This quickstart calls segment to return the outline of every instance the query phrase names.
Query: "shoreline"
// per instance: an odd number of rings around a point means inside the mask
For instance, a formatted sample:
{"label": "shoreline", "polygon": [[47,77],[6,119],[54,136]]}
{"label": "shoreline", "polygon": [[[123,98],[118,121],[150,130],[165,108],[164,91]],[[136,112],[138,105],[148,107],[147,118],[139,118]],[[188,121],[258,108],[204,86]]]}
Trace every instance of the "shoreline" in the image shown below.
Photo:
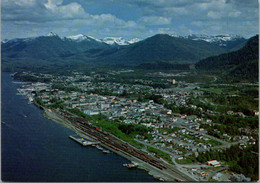
{"label": "shoreline", "polygon": [[[101,143],[102,146],[115,153],[131,161],[135,161],[139,164],[138,168],[142,169],[148,172],[148,174],[152,176],[156,179],[162,181],[194,181],[189,177],[184,180],[179,178],[178,174],[174,175],[172,174],[173,172],[164,172],[143,161],[124,152],[118,151],[110,147],[109,147],[103,143]],[[92,135],[87,134],[79,129],[78,129],[71,124],[71,122],[66,119],[62,118],[60,115],[53,111],[48,109],[43,109],[44,113],[43,112],[43,116],[53,121],[61,124],[70,129],[78,135],[91,140],[97,140],[91,136]],[[173,171],[174,167],[173,166],[168,164],[168,166],[171,166],[171,170]],[[177,170],[174,170],[179,173],[181,173]],[[119,138],[120,141],[126,143],[120,139]]]}

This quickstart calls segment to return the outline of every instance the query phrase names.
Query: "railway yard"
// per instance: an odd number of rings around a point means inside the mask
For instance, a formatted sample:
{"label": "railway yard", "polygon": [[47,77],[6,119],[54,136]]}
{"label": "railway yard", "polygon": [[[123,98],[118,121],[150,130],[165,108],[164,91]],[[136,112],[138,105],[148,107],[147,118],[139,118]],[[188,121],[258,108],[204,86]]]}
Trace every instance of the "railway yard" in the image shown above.
{"label": "railway yard", "polygon": [[123,142],[112,135],[108,133],[104,132],[95,126],[90,124],[85,120],[81,118],[74,116],[66,111],[62,110],[55,110],[57,111],[51,110],[53,111],[45,111],[49,117],[55,115],[57,121],[57,117],[67,123],[67,125],[71,125],[71,128],[75,130],[79,133],[101,143],[101,145],[110,150],[116,153],[125,157],[130,160],[138,161],[142,168],[149,170],[152,168],[153,170],[154,177],[161,179],[159,180],[174,181],[194,181],[192,178],[186,175],[182,174],[179,170],[175,169],[174,165],[171,165],[155,157],[153,157],[142,151],[137,149],[125,142]]}

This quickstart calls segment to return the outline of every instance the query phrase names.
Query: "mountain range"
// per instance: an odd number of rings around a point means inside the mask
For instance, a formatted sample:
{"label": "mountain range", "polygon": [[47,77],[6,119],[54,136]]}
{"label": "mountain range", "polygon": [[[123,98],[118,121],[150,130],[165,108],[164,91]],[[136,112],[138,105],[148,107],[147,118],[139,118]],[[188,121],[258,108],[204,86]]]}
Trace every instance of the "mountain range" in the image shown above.
{"label": "mountain range", "polygon": [[[70,40],[78,43],[86,41],[92,41],[94,40],[98,42],[102,42],[107,44],[110,45],[118,45],[120,46],[132,44],[139,41],[141,40],[137,38],[135,38],[128,40],[125,39],[121,37],[106,37],[102,39],[98,39],[91,36],[89,36],[81,34],[74,35],[63,37],[62,37],[55,33],[51,32],[45,36],[39,36],[42,37],[58,37],[63,40]],[[6,43],[9,41],[31,41],[36,39],[39,37],[33,37],[31,38],[24,38],[8,40],[6,39],[1,42],[2,43]]]}
{"label": "mountain range", "polygon": [[183,64],[195,63],[202,59],[236,50],[244,46],[247,40],[245,38],[238,36],[220,35],[212,36],[198,35],[180,36],[164,34],[158,34],[143,40],[136,39],[126,40],[122,38],[108,37],[101,40],[93,37],[80,34],[72,36],[62,37],[54,33],[51,33],[46,36],[42,36],[31,38],[24,38],[1,41],[2,53],[2,69],[11,71],[20,70],[34,70],[36,71],[54,69],[70,68],[94,66],[137,66],[141,64],[160,62],[167,62],[175,64]]}

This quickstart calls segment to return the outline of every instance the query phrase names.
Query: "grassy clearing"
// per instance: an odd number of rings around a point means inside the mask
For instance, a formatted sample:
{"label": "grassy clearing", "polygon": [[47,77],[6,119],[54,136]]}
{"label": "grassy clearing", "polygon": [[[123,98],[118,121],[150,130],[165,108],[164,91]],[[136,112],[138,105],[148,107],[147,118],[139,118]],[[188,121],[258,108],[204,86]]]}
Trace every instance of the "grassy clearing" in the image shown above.
{"label": "grassy clearing", "polygon": [[219,88],[201,88],[198,90],[211,92],[213,93],[220,94],[223,92],[223,89]]}
{"label": "grassy clearing", "polygon": [[197,161],[195,157],[194,156],[190,156],[179,160],[177,157],[175,160],[178,164],[190,164],[198,162]]}
{"label": "grassy clearing", "polygon": [[213,146],[223,145],[222,144],[222,143],[218,141],[211,139],[205,142],[208,144],[208,143],[211,144]]}
{"label": "grassy clearing", "polygon": [[114,122],[109,122],[102,120],[94,124],[97,126],[101,128],[105,131],[112,134],[122,140],[129,143],[134,146],[138,148],[144,148],[145,146],[141,143],[138,142],[133,139],[134,138],[130,136],[132,135],[128,135],[124,133],[120,130],[118,128],[118,123]]}
{"label": "grassy clearing", "polygon": [[193,163],[192,160],[188,159],[183,158],[185,159],[180,159],[180,161],[177,157],[175,160],[178,164],[189,164]]}
{"label": "grassy clearing", "polygon": [[155,153],[155,155],[162,158],[168,162],[169,163],[174,165],[174,162],[173,164],[172,159],[170,155],[162,151],[152,147],[149,147],[148,145],[147,150],[150,152]]}

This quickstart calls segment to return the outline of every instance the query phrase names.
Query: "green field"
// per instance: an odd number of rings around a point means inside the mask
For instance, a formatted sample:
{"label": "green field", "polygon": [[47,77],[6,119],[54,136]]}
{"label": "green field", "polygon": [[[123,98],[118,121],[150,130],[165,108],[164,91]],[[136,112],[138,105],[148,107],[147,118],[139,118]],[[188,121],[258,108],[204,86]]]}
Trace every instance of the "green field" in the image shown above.
{"label": "green field", "polygon": [[151,147],[148,146],[147,149],[149,152],[155,153],[155,155],[162,158],[168,162],[169,163],[174,165],[174,162],[173,164],[172,159],[170,155],[169,154],[155,148]]}

